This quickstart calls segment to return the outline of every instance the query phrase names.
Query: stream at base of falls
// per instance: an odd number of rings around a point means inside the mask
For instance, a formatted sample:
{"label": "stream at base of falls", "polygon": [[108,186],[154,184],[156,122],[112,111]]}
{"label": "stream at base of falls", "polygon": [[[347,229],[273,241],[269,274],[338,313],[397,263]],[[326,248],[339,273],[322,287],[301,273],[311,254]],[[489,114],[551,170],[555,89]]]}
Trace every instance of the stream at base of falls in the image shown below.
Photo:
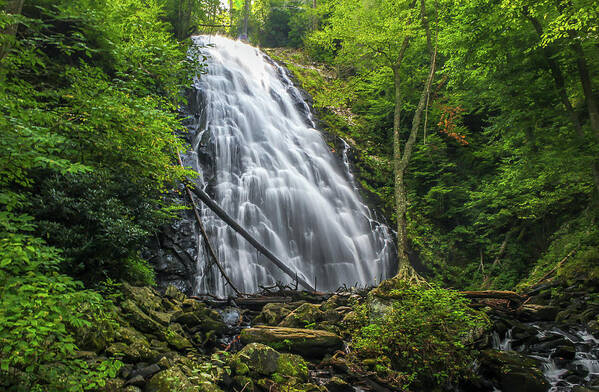
{"label": "stream at base of falls", "polygon": [[527,323],[526,325],[537,332],[526,339],[518,339],[513,336],[513,328],[509,329],[501,338],[498,333],[494,331],[492,340],[493,348],[502,351],[516,351],[538,361],[545,377],[551,386],[548,392],[566,392],[573,391],[577,387],[596,387],[599,383],[599,340],[583,328],[571,328],[565,331],[549,323]]}

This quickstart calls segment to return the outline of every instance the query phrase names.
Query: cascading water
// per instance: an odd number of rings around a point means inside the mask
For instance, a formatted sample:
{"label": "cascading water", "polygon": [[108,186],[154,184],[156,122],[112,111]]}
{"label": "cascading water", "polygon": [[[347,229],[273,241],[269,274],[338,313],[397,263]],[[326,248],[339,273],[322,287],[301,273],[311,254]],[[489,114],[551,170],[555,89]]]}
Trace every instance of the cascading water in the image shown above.
{"label": "cascading water", "polygon": [[[314,124],[308,106],[283,70],[259,50],[244,43],[217,36],[197,36],[194,40],[202,55],[207,57],[207,72],[195,82],[196,103],[192,109],[192,123],[188,128],[192,138],[192,149],[183,159],[201,174],[197,184],[204,188],[224,210],[301,277],[322,290],[333,290],[345,284],[371,285],[387,277],[391,269],[395,250],[388,228],[374,219],[371,212],[361,200],[343,163],[332,154]],[[290,283],[292,279],[280,271],[208,209],[202,206],[202,220],[221,263],[237,288],[245,292],[255,292],[263,285],[270,285],[277,282]],[[196,293],[210,293],[221,296],[232,293],[216,269],[204,264],[210,260],[202,244],[197,248],[198,271],[195,288]]]}

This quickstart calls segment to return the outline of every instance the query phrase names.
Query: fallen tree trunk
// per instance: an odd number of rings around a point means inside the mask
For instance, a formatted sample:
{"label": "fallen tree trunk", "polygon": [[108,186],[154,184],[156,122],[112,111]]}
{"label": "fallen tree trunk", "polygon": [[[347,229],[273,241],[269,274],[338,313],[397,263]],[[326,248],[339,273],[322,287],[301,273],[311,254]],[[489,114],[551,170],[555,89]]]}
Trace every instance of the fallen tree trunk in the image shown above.
{"label": "fallen tree trunk", "polygon": [[461,294],[467,298],[474,299],[502,299],[511,301],[519,304],[525,301],[527,297],[512,291],[504,291],[488,290],[483,291],[462,291]]}

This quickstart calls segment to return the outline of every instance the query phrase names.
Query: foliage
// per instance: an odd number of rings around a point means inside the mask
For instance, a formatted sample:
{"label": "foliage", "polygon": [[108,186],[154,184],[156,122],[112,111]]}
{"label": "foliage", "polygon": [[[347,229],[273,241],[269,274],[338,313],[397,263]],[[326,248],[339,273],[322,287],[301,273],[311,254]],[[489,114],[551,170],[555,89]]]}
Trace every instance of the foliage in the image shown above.
{"label": "foliage", "polygon": [[47,246],[40,240],[28,235],[4,232],[0,241],[0,342],[2,349],[0,353],[1,379],[0,384],[12,390],[42,391],[49,390],[81,391],[103,386],[107,378],[115,377],[121,363],[110,359],[91,364],[78,358],[74,335],[75,329],[90,327],[107,316],[103,310],[108,306],[99,294],[82,288],[80,283],[58,272],[58,267],[61,259],[56,250]]}
{"label": "foliage", "polygon": [[[140,284],[153,283],[153,271],[138,255],[147,238],[173,214],[166,196],[173,184],[188,173],[173,164],[175,150],[183,148],[176,133],[181,127],[175,110],[188,77],[198,70],[187,58],[185,48],[171,36],[160,1],[120,0],[59,1],[35,0],[26,3],[20,16],[1,12],[0,99],[0,290],[0,361],[2,371],[1,386],[10,390],[78,390],[97,389],[118,372],[119,362],[82,360],[77,352],[81,331],[93,326],[99,331],[115,328],[111,301],[88,289],[79,280],[94,286],[109,277],[103,290],[109,290],[113,282],[123,279]],[[18,26],[13,31],[4,26]]]}
{"label": "foliage", "polygon": [[[586,0],[567,2],[501,2],[475,0],[464,2],[437,2],[438,17],[429,16],[432,26],[439,31],[439,78],[434,86],[425,120],[427,126],[421,129],[406,179],[410,203],[408,211],[408,233],[414,257],[428,277],[453,286],[511,288],[528,275],[541,258],[552,257],[552,265],[562,259],[549,248],[558,248],[559,229],[576,221],[584,211],[596,216],[597,202],[597,160],[599,144],[598,134],[592,128],[576,55],[587,65],[596,96],[599,64],[595,56],[598,37],[595,30],[596,8]],[[358,178],[365,188],[380,197],[387,216],[394,210],[392,169],[393,81],[391,72],[385,67],[397,52],[402,36],[411,35],[412,53],[409,48],[401,71],[403,100],[402,139],[407,137],[406,130],[418,99],[414,92],[420,90],[424,60],[419,54],[425,41],[406,22],[418,17],[401,2],[330,1],[319,1],[320,28],[306,37],[305,48],[311,59],[296,55],[291,68],[304,87],[315,96],[315,103],[330,130],[347,139],[356,150]],[[316,68],[334,70],[331,79],[309,71],[315,60],[325,61]],[[403,25],[390,22],[403,17]],[[573,114],[568,112],[566,101],[571,105]],[[581,123],[579,131],[573,118]],[[560,90],[559,73],[564,87]]]}
{"label": "foliage", "polygon": [[488,322],[484,316],[471,310],[468,306],[468,302],[455,291],[442,289],[436,286],[417,286],[398,280],[394,282],[394,288],[385,296],[393,299],[382,314],[376,302],[381,300],[371,293],[368,302],[354,306],[357,316],[353,327],[350,347],[353,351],[355,365],[362,367],[368,367],[377,372],[381,377],[389,379],[400,388],[432,388],[457,383],[471,374],[471,366],[475,352],[472,346],[472,337],[479,331],[484,329]]}

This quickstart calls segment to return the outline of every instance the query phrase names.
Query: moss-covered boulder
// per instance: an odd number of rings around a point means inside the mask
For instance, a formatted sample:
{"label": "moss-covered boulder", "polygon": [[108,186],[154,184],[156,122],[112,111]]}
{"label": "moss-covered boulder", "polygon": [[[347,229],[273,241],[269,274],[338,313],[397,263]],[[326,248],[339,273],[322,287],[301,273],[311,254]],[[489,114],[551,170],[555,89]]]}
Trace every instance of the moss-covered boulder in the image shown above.
{"label": "moss-covered boulder", "polygon": [[349,297],[345,296],[337,295],[332,295],[328,300],[321,304],[320,309],[325,312],[329,310],[334,310],[340,307],[343,307],[348,305],[349,301]]}
{"label": "moss-covered boulder", "polygon": [[539,364],[533,359],[514,352],[503,352],[495,350],[486,350],[481,352],[480,359],[481,366],[480,371],[482,375],[495,381],[501,390],[513,392],[546,392],[550,387],[543,374],[539,368]]}
{"label": "moss-covered boulder", "polygon": [[190,376],[178,366],[175,366],[155,374],[147,383],[143,392],[170,392],[174,391],[181,392],[222,392],[222,390],[216,385],[200,376]]}
{"label": "moss-covered boulder", "polygon": [[150,316],[148,312],[141,309],[136,303],[129,299],[128,299],[120,303],[125,317],[130,324],[138,330],[143,332],[156,334],[157,335],[163,335],[163,331],[165,330],[165,324]]}
{"label": "moss-covered boulder", "polygon": [[181,325],[176,323],[172,323],[164,332],[164,338],[169,345],[170,346],[177,350],[182,350],[187,349],[193,347],[192,342],[183,335],[185,334]]}
{"label": "moss-covered boulder", "polygon": [[277,368],[275,374],[273,375],[273,379],[280,378],[294,378],[298,380],[303,382],[307,382],[309,377],[308,365],[306,361],[300,356],[293,354],[284,353],[279,356],[277,363]]}
{"label": "moss-covered boulder", "polygon": [[254,325],[268,325],[275,326],[279,324],[283,319],[293,311],[293,307],[288,304],[282,303],[270,303],[265,305],[259,315],[255,317],[253,321]]}
{"label": "moss-covered boulder", "polygon": [[327,331],[319,330],[303,329],[280,327],[258,326],[242,330],[241,335],[241,340],[243,344],[260,343],[268,345],[278,350],[291,352],[309,357],[322,357],[327,354],[336,351],[342,347],[342,339],[337,335]]}
{"label": "moss-covered boulder", "polygon": [[162,308],[162,299],[158,293],[152,288],[147,286],[140,287],[132,286],[127,283],[123,283],[122,288],[123,293],[126,299],[131,300],[136,303],[139,307],[147,312],[152,311],[160,311]]}
{"label": "moss-covered boulder", "polygon": [[171,284],[166,288],[165,292],[165,296],[170,299],[180,303],[186,300],[187,296],[180,290],[178,288]]}
{"label": "moss-covered boulder", "polygon": [[282,327],[299,328],[304,327],[308,325],[313,324],[324,319],[324,312],[321,311],[318,305],[313,304],[309,303],[304,303],[292,312],[287,315],[278,325]]}
{"label": "moss-covered boulder", "polygon": [[182,311],[174,313],[171,319],[172,322],[178,323],[192,330],[200,330],[204,332],[213,331],[218,334],[224,333],[226,329],[226,326],[222,319],[222,316],[215,310],[207,307],[204,303],[190,299],[184,301],[182,304]]}
{"label": "moss-covered boulder", "polygon": [[247,345],[234,356],[231,362],[231,367],[237,374],[244,375],[248,373],[253,374],[258,374],[268,376],[276,372],[279,366],[279,361],[280,353],[279,353],[271,347],[258,343],[252,343]]}
{"label": "moss-covered boulder", "polygon": [[151,347],[151,345],[146,337],[138,331],[129,327],[121,326],[116,333],[115,337],[119,342],[110,345],[105,351],[112,356],[123,357],[126,362],[136,362],[151,361],[160,355],[159,353]]}

